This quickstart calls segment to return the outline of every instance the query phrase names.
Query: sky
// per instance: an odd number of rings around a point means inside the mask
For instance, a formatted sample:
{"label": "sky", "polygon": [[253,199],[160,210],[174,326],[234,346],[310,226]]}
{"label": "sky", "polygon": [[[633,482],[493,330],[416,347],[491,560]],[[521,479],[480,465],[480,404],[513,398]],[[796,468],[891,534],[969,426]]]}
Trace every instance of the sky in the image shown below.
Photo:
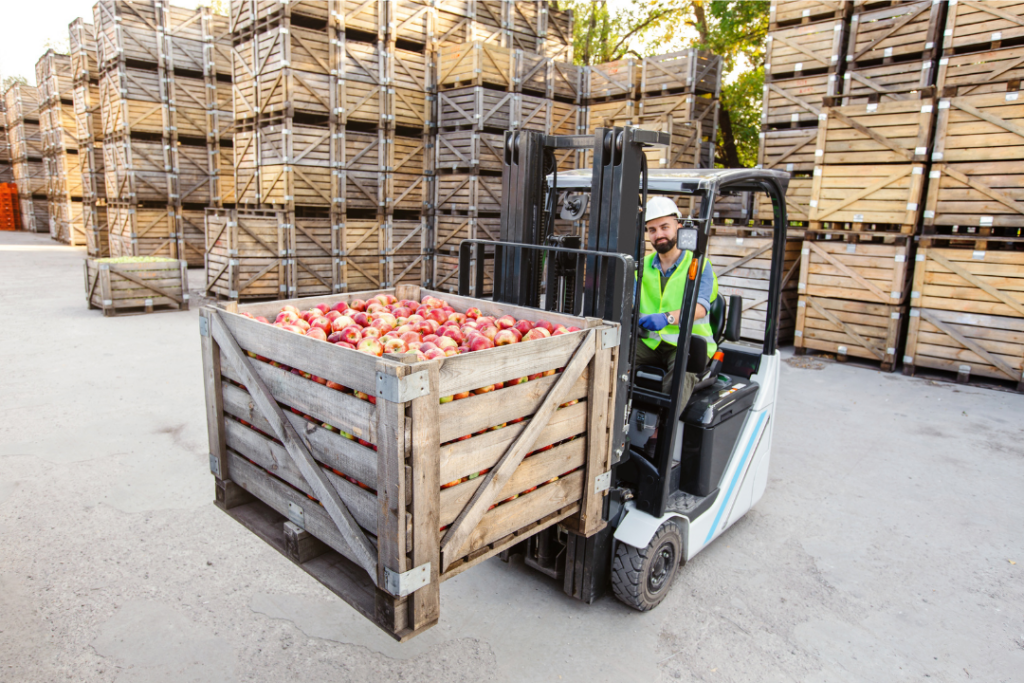
{"label": "sky", "polygon": [[[30,84],[35,84],[35,62],[45,53],[47,40],[62,46],[62,51],[66,51],[68,39],[68,26],[74,19],[81,17],[92,24],[92,10],[95,0],[0,0],[1,20],[3,38],[0,42],[0,75],[4,78],[17,75],[24,76]],[[197,6],[196,0],[180,0],[172,4],[189,8]]]}

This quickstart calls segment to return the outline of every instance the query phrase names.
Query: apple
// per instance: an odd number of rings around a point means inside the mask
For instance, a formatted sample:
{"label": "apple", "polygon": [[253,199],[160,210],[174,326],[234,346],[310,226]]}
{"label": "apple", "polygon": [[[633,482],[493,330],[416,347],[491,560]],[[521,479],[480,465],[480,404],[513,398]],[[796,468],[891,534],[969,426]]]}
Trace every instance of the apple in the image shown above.
{"label": "apple", "polygon": [[365,339],[369,338],[378,339],[382,336],[382,332],[379,328],[373,327],[367,327],[362,330],[361,338]]}
{"label": "apple", "polygon": [[386,311],[378,313],[374,318],[378,320],[383,320],[389,324],[393,328],[398,326],[398,321],[397,317]]}
{"label": "apple", "polygon": [[340,317],[342,317],[342,313],[338,311],[334,310],[330,310],[323,316],[333,323],[334,320]]}
{"label": "apple", "polygon": [[441,337],[435,342],[437,347],[443,350],[452,349],[457,349],[460,343],[454,339],[450,337]]}
{"label": "apple", "polygon": [[499,331],[497,327],[493,325],[489,325],[478,328],[480,333],[493,341]]}
{"label": "apple", "polygon": [[391,312],[396,318],[401,317],[409,317],[413,311],[403,306],[396,306]]}
{"label": "apple", "polygon": [[312,308],[302,312],[300,317],[308,322],[318,317],[322,317],[322,312],[318,309]]}
{"label": "apple", "polygon": [[421,341],[425,342],[436,343],[439,338],[439,336],[435,334],[429,333],[431,334],[426,334],[421,337]]}
{"label": "apple", "polygon": [[468,344],[470,351],[474,352],[494,348],[495,344],[492,340],[481,334],[477,334],[470,339]]}
{"label": "apple", "polygon": [[459,355],[460,351],[458,347],[450,347],[444,349],[445,355],[449,357]]}
{"label": "apple", "polygon": [[554,330],[551,334],[552,336],[556,336],[569,333],[568,329],[562,325],[557,325]]}
{"label": "apple", "polygon": [[529,331],[522,341],[529,341],[538,339],[547,338],[551,336],[550,332],[546,329],[542,327],[536,327]]}
{"label": "apple", "polygon": [[495,346],[500,346],[517,343],[522,339],[521,334],[514,328],[510,327],[501,330],[493,339]]}
{"label": "apple", "polygon": [[441,324],[436,321],[431,319],[425,319],[422,324],[427,325],[431,333],[437,334],[436,333],[439,328]]}
{"label": "apple", "polygon": [[268,319],[262,316],[257,316],[255,319],[259,322],[267,324],[269,324],[269,323]]}
{"label": "apple", "polygon": [[324,303],[320,303],[315,306],[315,308],[319,309],[321,312],[321,314],[325,314],[331,309],[328,305]]}
{"label": "apple", "polygon": [[330,321],[324,317],[319,317],[310,322],[310,327],[322,329],[326,334],[330,334],[333,330],[331,321]]}
{"label": "apple", "polygon": [[355,346],[351,343],[345,341],[341,341],[339,342],[335,342],[335,345],[354,350]]}
{"label": "apple", "polygon": [[466,345],[464,344],[457,347],[458,349],[459,354],[468,353],[472,350]]}
{"label": "apple", "polygon": [[370,355],[374,355],[379,357],[383,355],[384,347],[377,338],[364,338],[356,345],[356,350]]}
{"label": "apple", "polygon": [[344,341],[353,344],[357,343],[362,337],[362,328],[354,324],[352,324],[342,329],[339,333],[343,336],[340,341]]}
{"label": "apple", "polygon": [[327,335],[324,330],[320,327],[311,327],[305,334],[305,336],[322,341],[327,341]]}
{"label": "apple", "polygon": [[417,357],[417,361],[420,362],[427,361],[428,359],[424,353],[418,350],[415,351]]}
{"label": "apple", "polygon": [[366,310],[366,302],[360,299],[355,299],[349,302],[349,307],[358,312],[362,312]]}
{"label": "apple", "polygon": [[495,325],[495,318],[492,316],[479,316],[476,320],[478,326],[482,326],[486,324]]}
{"label": "apple", "polygon": [[421,301],[422,305],[426,307],[431,309],[440,308],[444,305],[444,302],[436,298],[431,296],[426,296]]}
{"label": "apple", "polygon": [[352,318],[353,322],[361,327],[366,327],[370,325],[371,320],[369,316],[364,312],[357,312]]}
{"label": "apple", "polygon": [[538,327],[546,330],[550,334],[554,329],[554,325],[548,321],[540,320],[542,321],[537,321],[534,325],[534,327]]}
{"label": "apple", "polygon": [[434,342],[425,341],[420,343],[419,350],[425,353],[430,350],[439,348]]}
{"label": "apple", "polygon": [[293,305],[290,304],[282,306],[282,311],[287,311],[291,312],[297,316],[298,316],[300,312],[298,308]]}
{"label": "apple", "polygon": [[442,359],[446,357],[446,355],[444,351],[438,348],[433,348],[424,352],[424,357],[428,360]]}
{"label": "apple", "polygon": [[328,380],[321,378],[317,376],[313,375],[311,378],[313,381],[319,384],[326,385],[328,384]]}
{"label": "apple", "polygon": [[454,397],[450,395],[450,396],[441,397],[439,400],[439,403],[442,404],[448,403],[453,401]]}
{"label": "apple", "polygon": [[569,332],[576,332],[581,331],[581,328],[580,328],[576,326],[571,326],[567,328],[568,333]]}
{"label": "apple", "polygon": [[304,335],[306,331],[301,327],[297,325],[288,325],[284,327],[287,331],[295,333],[300,335]]}
{"label": "apple", "polygon": [[387,311],[386,307],[378,301],[368,302],[366,309],[366,313],[371,314]]}
{"label": "apple", "polygon": [[410,341],[406,343],[406,348],[411,352],[416,352],[420,353],[421,348],[423,344],[421,341]]}
{"label": "apple", "polygon": [[408,331],[402,332],[398,329],[399,337],[404,343],[408,344],[412,342],[417,342],[421,341],[420,335],[413,331]]}
{"label": "apple", "polygon": [[357,325],[351,317],[343,315],[340,315],[331,322],[333,331],[340,331],[348,327]]}
{"label": "apple", "polygon": [[472,390],[472,395],[479,395],[490,392],[495,390],[495,386],[492,384],[476,389]]}
{"label": "apple", "polygon": [[[468,391],[464,391],[466,392],[462,392],[454,394],[454,399],[457,400],[468,398],[472,394]],[[463,438],[468,438],[467,436]]]}
{"label": "apple", "polygon": [[371,328],[376,328],[380,330],[382,335],[389,332],[393,330],[394,328],[388,321],[382,318],[379,318],[372,321],[370,325]]}
{"label": "apple", "polygon": [[341,331],[336,331],[327,336],[327,341],[333,344],[339,342],[344,341],[344,336]]}
{"label": "apple", "polygon": [[450,327],[445,329],[442,335],[443,338],[449,338],[453,339],[457,342],[457,346],[463,344],[465,340],[465,335],[459,330],[456,328]]}
{"label": "apple", "polygon": [[385,341],[384,345],[385,353],[404,353],[406,350],[406,344],[400,339],[396,338],[392,338]]}
{"label": "apple", "polygon": [[517,322],[511,315],[503,315],[494,322],[499,329],[514,328]]}
{"label": "apple", "polygon": [[533,328],[533,324],[529,321],[524,319],[521,319],[515,324],[514,329],[518,330],[522,336],[526,334]]}
{"label": "apple", "polygon": [[539,379],[543,377],[545,375],[542,373],[535,373],[537,374],[532,374],[527,377],[528,381],[534,381]]}
{"label": "apple", "polygon": [[251,313],[247,312],[242,312],[241,315],[250,319],[255,319],[255,318]]}
{"label": "apple", "polygon": [[427,315],[427,319],[435,321],[439,325],[447,320],[447,315],[442,309],[434,308],[436,309],[431,309]]}
{"label": "apple", "polygon": [[466,322],[467,316],[462,313],[454,312],[449,314],[448,319],[449,321],[454,322],[460,325]]}
{"label": "apple", "polygon": [[466,317],[471,319],[475,319],[479,318],[482,314],[479,308],[475,307],[471,307],[465,312]]}
{"label": "apple", "polygon": [[521,377],[521,378],[510,380],[505,382],[505,386],[512,386],[522,384],[528,382],[528,377]]}
{"label": "apple", "polygon": [[407,317],[410,324],[418,323],[423,322],[424,316],[413,313]]}
{"label": "apple", "polygon": [[300,318],[295,321],[292,324],[300,329],[305,333],[310,327],[310,324],[306,321]]}
{"label": "apple", "polygon": [[340,313],[344,313],[345,309],[349,308],[349,303],[342,301],[335,304],[332,309]]}

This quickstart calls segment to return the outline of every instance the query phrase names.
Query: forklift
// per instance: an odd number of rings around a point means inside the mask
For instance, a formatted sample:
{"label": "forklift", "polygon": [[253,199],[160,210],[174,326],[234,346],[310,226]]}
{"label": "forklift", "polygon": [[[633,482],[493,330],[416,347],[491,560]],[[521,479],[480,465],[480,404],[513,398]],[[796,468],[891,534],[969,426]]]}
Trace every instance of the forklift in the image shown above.
{"label": "forklift", "polygon": [[[776,347],[787,227],[785,198],[789,177],[786,172],[758,169],[648,170],[645,149],[670,143],[669,134],[630,127],[599,128],[594,135],[546,135],[538,131],[512,130],[505,133],[500,240],[464,240],[460,248],[459,295],[482,296],[486,263],[493,261],[493,301],[618,322],[621,332],[610,479],[603,509],[604,528],[587,539],[561,526],[550,527],[502,553],[503,561],[521,553],[526,564],[562,582],[564,593],[590,604],[610,587],[617,599],[642,612],[654,608],[665,598],[678,569],[743,516],[762,497],[767,481],[780,358]],[[696,308],[698,275],[704,267],[716,199],[737,192],[766,192],[773,205],[773,245],[763,345],[740,342],[742,297],[716,297],[708,313],[719,351],[709,360],[705,339],[690,334]],[[634,364],[640,334],[638,309],[645,247],[644,209],[650,194],[693,196],[697,214],[682,218],[676,245],[694,256],[682,302],[677,357],[668,393],[663,392],[664,369]],[[558,172],[555,158],[559,150],[591,150],[592,169]],[[554,216],[579,222],[589,209],[584,236],[554,235]],[[698,382],[684,406],[684,372],[697,374]]]}

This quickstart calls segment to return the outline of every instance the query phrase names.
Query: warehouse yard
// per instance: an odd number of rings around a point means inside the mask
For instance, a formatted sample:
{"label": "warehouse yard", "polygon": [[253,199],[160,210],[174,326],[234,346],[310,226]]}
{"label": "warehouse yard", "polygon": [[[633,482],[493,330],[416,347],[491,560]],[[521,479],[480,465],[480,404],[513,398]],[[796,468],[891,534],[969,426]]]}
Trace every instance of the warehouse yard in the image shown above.
{"label": "warehouse yard", "polygon": [[[6,365],[0,389],[0,549],[0,679],[6,681],[146,681],[423,680],[573,680],[791,681],[1016,680],[1024,666],[1024,549],[1020,492],[1024,487],[1024,397],[1016,393],[889,374],[784,352],[771,474],[766,494],[754,510],[682,570],[665,603],[649,614],[634,613],[607,595],[589,606],[565,597],[560,586],[521,564],[493,559],[443,584],[440,624],[401,646],[213,505],[214,489],[209,467],[197,310],[109,319],[83,306],[82,250],[55,244],[46,235],[7,233],[0,236],[0,311],[7,325],[0,346]],[[202,271],[189,271],[194,290]]]}

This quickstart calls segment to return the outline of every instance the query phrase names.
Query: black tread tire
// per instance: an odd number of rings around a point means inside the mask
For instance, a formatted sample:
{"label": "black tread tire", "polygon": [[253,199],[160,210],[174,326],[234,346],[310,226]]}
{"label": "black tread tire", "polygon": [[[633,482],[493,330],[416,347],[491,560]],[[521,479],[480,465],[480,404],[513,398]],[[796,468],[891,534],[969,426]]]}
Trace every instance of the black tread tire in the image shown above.
{"label": "black tread tire", "polygon": [[[646,548],[638,549],[623,543],[618,543],[613,561],[611,580],[613,593],[621,602],[641,612],[649,611],[659,605],[667,595],[683,557],[683,541],[678,527],[674,522],[668,521],[660,527]],[[672,544],[675,558],[668,570],[668,575],[661,583],[661,587],[655,593],[648,589],[648,578],[657,558],[665,544]]]}

